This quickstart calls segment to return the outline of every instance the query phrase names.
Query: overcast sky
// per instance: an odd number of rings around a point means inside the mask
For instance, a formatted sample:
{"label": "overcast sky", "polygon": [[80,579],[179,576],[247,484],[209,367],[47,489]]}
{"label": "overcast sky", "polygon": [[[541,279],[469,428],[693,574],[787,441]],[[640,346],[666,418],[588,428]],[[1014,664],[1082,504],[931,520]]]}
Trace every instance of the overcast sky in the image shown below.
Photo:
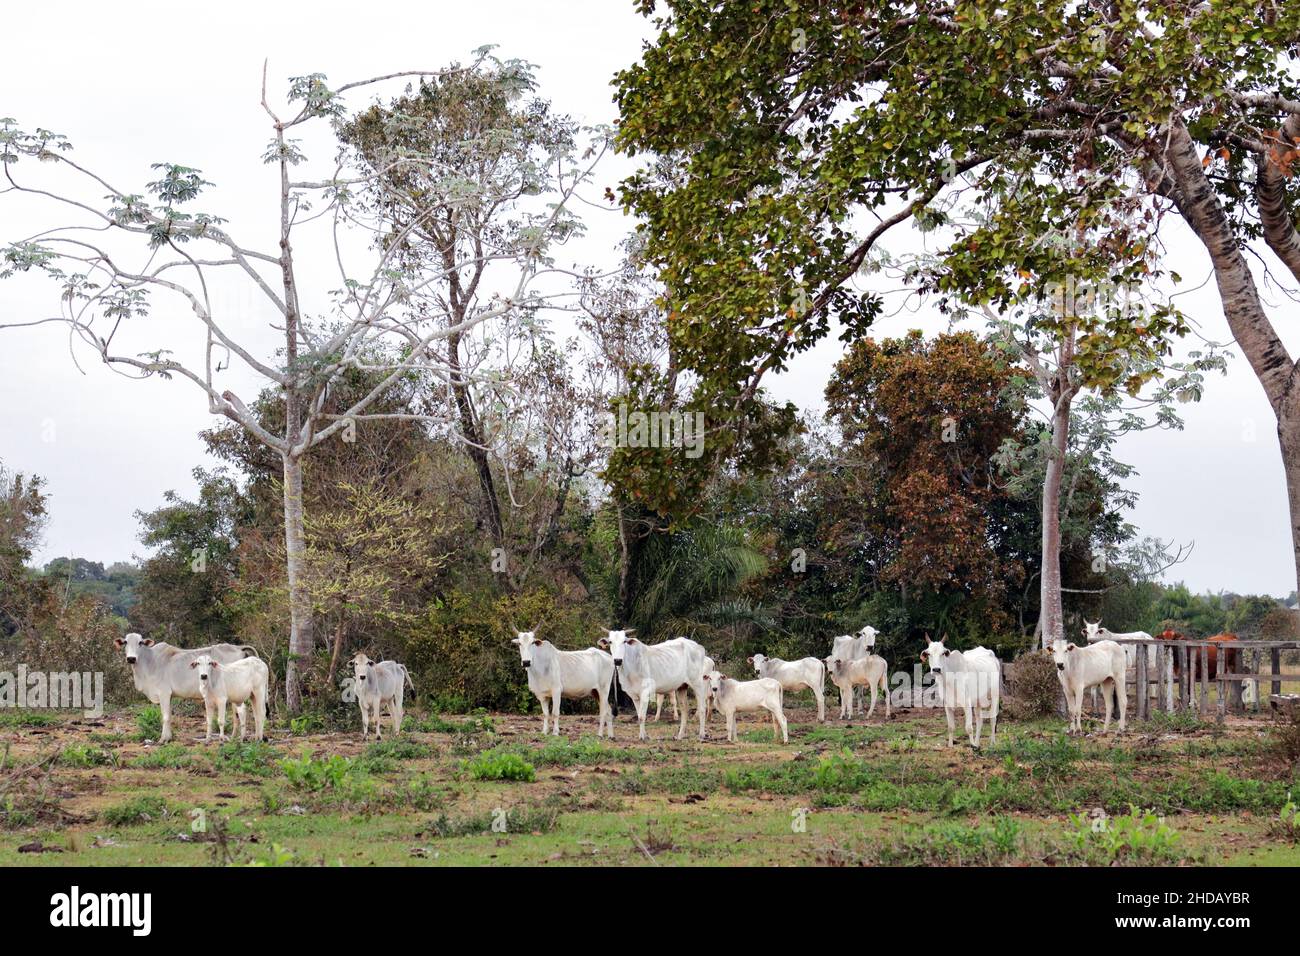
{"label": "overcast sky", "polygon": [[[281,92],[287,76],[324,71],[334,84],[402,69],[437,69],[485,44],[498,44],[497,55],[528,60],[539,67],[540,94],[585,123],[609,123],[615,118],[610,78],[637,57],[650,28],[628,0],[550,3],[486,0],[475,3],[249,3],[230,1],[211,5],[74,3],[8,4],[4,14],[6,54],[0,61],[0,115],[70,135],[80,162],[105,170],[120,187],[142,192],[156,161],[196,165],[216,187],[201,205],[230,219],[229,230],[269,249],[276,231],[276,183],[260,159],[271,133],[258,103],[263,59],[269,59],[270,88]],[[130,382],[87,360],[79,372],[70,359],[66,334],[50,328],[0,331],[0,458],[10,469],[45,476],[53,515],[38,560],[68,554],[108,562],[141,553],[134,511],[158,506],[164,491],[193,492],[192,467],[205,463],[197,432],[214,424],[200,391],[183,381]],[[1140,470],[1132,484],[1142,499],[1130,518],[1144,534],[1196,545],[1191,558],[1168,575],[1201,590],[1288,594],[1295,586],[1285,492],[1273,416],[1247,363],[1237,352],[1227,375],[1210,381],[1205,402],[1181,408],[1187,424],[1183,432],[1148,432],[1125,439],[1118,456]],[[822,343],[770,386],[777,397],[818,408],[827,376],[842,347],[832,339]],[[234,330],[272,348],[269,313],[255,297],[231,287],[219,296]],[[571,253],[579,261],[612,264],[615,244],[630,224],[621,214],[592,214],[590,236]],[[52,314],[47,285],[0,283],[0,322]],[[1227,343],[1231,338],[1211,284],[1180,302],[1206,338]],[[1174,235],[1168,251],[1187,288],[1201,284],[1209,272],[1205,254],[1188,235]],[[187,316],[178,313],[153,318],[147,332],[182,353],[194,344]],[[13,210],[0,204],[0,242],[33,232],[42,222],[38,208]],[[877,324],[878,335],[944,327],[932,314],[902,312]],[[601,172],[595,193],[615,184],[630,167],[614,159]],[[1300,334],[1282,324],[1289,348],[1300,348]]]}

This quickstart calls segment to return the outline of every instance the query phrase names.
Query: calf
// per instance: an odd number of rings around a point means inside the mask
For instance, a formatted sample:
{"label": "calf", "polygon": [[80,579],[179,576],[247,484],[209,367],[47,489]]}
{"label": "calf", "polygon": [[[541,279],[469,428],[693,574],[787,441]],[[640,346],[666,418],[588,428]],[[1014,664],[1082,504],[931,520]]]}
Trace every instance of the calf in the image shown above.
{"label": "calf", "polygon": [[[836,636],[833,640],[831,655],[826,659],[853,660],[865,657],[872,653],[879,633],[875,628],[867,625],[854,634]],[[863,697],[858,702],[860,710],[863,703]]]}
{"label": "calf", "polygon": [[870,687],[871,705],[865,716],[868,720],[874,712],[878,688],[884,695],[886,718],[891,717],[890,694],[888,687],[887,664],[882,657],[875,655],[848,660],[831,657],[827,659],[831,679],[838,689],[840,698],[840,718],[849,719],[853,716],[854,688],[860,686]]}
{"label": "calf", "polygon": [[764,678],[742,682],[723,676],[714,669],[706,677],[711,696],[726,720],[727,739],[733,742],[737,740],[736,725],[736,712],[766,710],[772,715],[774,735],[779,731],[783,743],[788,743],[788,726],[783,711],[783,690],[780,681],[772,678]]}
{"label": "calf", "polygon": [[384,706],[388,707],[391,716],[394,734],[400,734],[403,719],[405,686],[409,685],[414,693],[414,688],[405,665],[392,661],[374,662],[365,653],[359,652],[350,660],[354,671],[354,687],[360,707],[363,725],[363,738],[368,736],[371,717],[375,722],[375,740],[381,740],[381,713]]}
{"label": "calf", "polygon": [[1070,715],[1070,730],[1082,733],[1081,717],[1083,693],[1087,688],[1101,686],[1105,703],[1105,720],[1103,733],[1109,732],[1113,704],[1118,707],[1120,733],[1126,729],[1126,660],[1122,647],[1114,641],[1104,640],[1082,648],[1058,639],[1052,643],[1053,657],[1065,692]]}
{"label": "calf", "polygon": [[[200,656],[205,655],[221,664],[228,664],[257,654],[253,647],[224,643],[196,649],[183,649],[144,638],[139,633],[130,633],[115,639],[115,644],[124,650],[126,662],[131,668],[135,687],[160,709],[162,724],[160,744],[171,740],[171,702],[173,697],[198,700],[202,697],[198,676],[189,665]],[[242,735],[244,731],[246,714],[244,704],[234,707]]]}
{"label": "calf", "polygon": [[604,736],[607,727],[610,739],[614,737],[614,721],[609,697],[614,673],[614,664],[609,654],[595,648],[578,651],[561,651],[548,641],[537,639],[535,630],[518,633],[512,641],[518,647],[530,689],[537,697],[541,705],[543,720],[542,735],[548,734],[548,717],[554,717],[553,735],[559,736],[560,701],[562,697],[575,698],[595,697],[599,705],[598,737]]}
{"label": "calf", "polygon": [[[269,668],[261,659],[253,657],[241,659],[225,665],[205,654],[190,662],[189,667],[197,672],[201,694],[205,705],[205,741],[210,739],[210,731],[214,718],[218,726],[220,740],[227,740],[224,730],[227,700],[239,706],[251,701],[255,726],[254,740],[263,740],[269,688]],[[245,725],[240,721],[240,739],[245,739]]]}
{"label": "calf", "polygon": [[983,719],[990,720],[990,745],[995,744],[997,718],[1000,699],[1000,663],[992,651],[981,646],[965,652],[947,649],[945,637],[936,642],[930,640],[920,658],[929,664],[940,692],[948,728],[948,746],[954,746],[954,710],[959,707],[963,710],[968,738],[974,747],[979,747]]}
{"label": "calf", "polygon": [[[645,723],[650,700],[658,693],[669,693],[689,689],[695,694],[699,719],[699,740],[705,739],[707,696],[704,677],[705,650],[699,643],[686,638],[677,638],[655,645],[647,645],[632,636],[634,629],[611,630],[597,644],[609,651],[618,670],[620,684],[636,704],[640,739],[646,739]],[[688,708],[682,707],[677,740],[685,736]]]}
{"label": "calf", "polygon": [[796,692],[806,688],[812,690],[817,703],[818,720],[825,722],[824,686],[826,673],[826,665],[815,657],[807,657],[796,661],[788,662],[778,658],[757,654],[747,659],[759,677],[775,679],[780,682],[784,692]]}

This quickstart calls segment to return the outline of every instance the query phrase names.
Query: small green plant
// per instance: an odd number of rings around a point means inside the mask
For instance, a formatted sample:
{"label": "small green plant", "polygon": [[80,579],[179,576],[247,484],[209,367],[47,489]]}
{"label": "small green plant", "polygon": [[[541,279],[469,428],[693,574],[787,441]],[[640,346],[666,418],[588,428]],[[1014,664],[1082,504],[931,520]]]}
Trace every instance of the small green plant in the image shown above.
{"label": "small green plant", "polygon": [[557,810],[550,808],[516,808],[462,817],[450,817],[443,812],[429,824],[429,835],[441,838],[446,838],[495,833],[529,833],[533,834],[551,832],[555,827],[559,814]]}
{"label": "small green plant", "polygon": [[1192,732],[1202,729],[1204,725],[1195,711],[1184,709],[1176,711],[1153,711],[1145,721],[1145,728],[1150,732]]}
{"label": "small green plant", "polygon": [[358,759],[358,764],[369,772],[380,773],[393,769],[395,761],[424,759],[435,755],[435,751],[429,746],[410,739],[399,738],[377,742],[370,745]]}
{"label": "small green plant", "polygon": [[475,734],[496,732],[493,719],[480,709],[469,715],[464,720],[452,720],[441,714],[431,714],[418,718],[411,716],[406,717],[403,724],[403,730],[426,733]]}
{"label": "small green plant", "polygon": [[309,713],[291,718],[289,722],[290,732],[297,737],[326,730],[326,723],[323,717],[315,713]]}
{"label": "small green plant", "polygon": [[1144,865],[1175,862],[1183,856],[1180,835],[1152,810],[1142,810],[1131,804],[1127,815],[1089,817],[1083,814],[1070,814],[1072,829],[1068,837],[1074,848],[1089,862],[1099,861],[1106,864],[1117,862]]}
{"label": "small green plant", "polygon": [[287,867],[297,865],[295,852],[291,849],[273,841],[269,852],[249,861],[244,865],[250,867]]}
{"label": "small green plant", "polygon": [[158,706],[150,705],[139,710],[136,715],[136,736],[138,740],[158,740],[162,733],[162,719],[161,712]]}
{"label": "small green plant", "polygon": [[403,794],[403,802],[413,809],[423,812],[427,812],[439,809],[445,802],[445,797],[441,789],[436,786],[427,776],[423,774],[408,781]]}
{"label": "small green plant", "polygon": [[1289,792],[1287,798],[1271,828],[1272,834],[1292,843],[1300,843],[1300,808],[1293,799]]}
{"label": "small green plant", "polygon": [[58,761],[62,766],[74,768],[87,768],[112,765],[116,764],[115,756],[110,752],[83,744],[69,745],[60,753]]}
{"label": "small green plant", "polygon": [[272,774],[275,768],[276,752],[269,744],[261,741],[231,741],[220,746],[214,754],[213,763],[216,769],[225,773],[255,776],[266,776]]}
{"label": "small green plant", "polygon": [[128,765],[133,768],[150,769],[183,769],[193,765],[194,757],[185,745],[169,743],[153,749],[131,760]]}
{"label": "small green plant", "polygon": [[532,782],[535,778],[535,767],[518,754],[511,751],[494,749],[484,751],[461,763],[473,779],[484,780],[502,780]]}
{"label": "small green plant", "polygon": [[111,826],[118,827],[138,825],[168,816],[170,812],[164,799],[156,796],[138,796],[123,803],[106,808],[101,814],[102,819]]}
{"label": "small green plant", "polygon": [[325,758],[315,758],[306,749],[300,758],[286,758],[278,762],[290,785],[296,789],[314,792],[328,789],[336,791],[342,789],[350,774],[361,774],[365,772],[355,768],[354,761],[337,754],[333,754]]}
{"label": "small green plant", "polygon": [[816,790],[823,792],[849,792],[859,790],[877,778],[869,765],[846,748],[841,753],[828,755],[822,759],[813,771],[813,783]]}

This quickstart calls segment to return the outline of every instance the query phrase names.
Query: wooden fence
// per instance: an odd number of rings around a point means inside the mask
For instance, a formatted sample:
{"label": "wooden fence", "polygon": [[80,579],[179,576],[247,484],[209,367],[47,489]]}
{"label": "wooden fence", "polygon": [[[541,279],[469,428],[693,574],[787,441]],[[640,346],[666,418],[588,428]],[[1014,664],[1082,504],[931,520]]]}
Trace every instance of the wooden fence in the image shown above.
{"label": "wooden fence", "polygon": [[[1300,680],[1281,671],[1282,650],[1300,649],[1300,641],[1259,641],[1211,642],[1206,640],[1116,639],[1117,643],[1135,646],[1136,660],[1131,672],[1137,719],[1148,717],[1153,710],[1151,688],[1155,689],[1154,710],[1175,711],[1193,709],[1206,716],[1211,708],[1210,685],[1215,684],[1216,696],[1213,706],[1221,722],[1229,712],[1244,712],[1243,688],[1246,681],[1255,684],[1254,708],[1258,709],[1267,684],[1270,696],[1281,695],[1283,680]],[[1227,648],[1235,651],[1239,666],[1236,672],[1227,671]],[[1216,647],[1214,674],[1205,666],[1210,647]],[[1270,670],[1262,670],[1266,655]]]}

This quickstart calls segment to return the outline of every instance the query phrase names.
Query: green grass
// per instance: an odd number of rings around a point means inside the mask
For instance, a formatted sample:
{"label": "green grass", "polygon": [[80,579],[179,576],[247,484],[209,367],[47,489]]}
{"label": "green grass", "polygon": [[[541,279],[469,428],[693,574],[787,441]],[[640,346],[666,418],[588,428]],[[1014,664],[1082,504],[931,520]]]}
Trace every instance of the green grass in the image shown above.
{"label": "green grass", "polygon": [[155,796],[137,796],[125,802],[108,807],[100,815],[101,819],[110,826],[117,827],[134,826],[158,820],[171,814],[167,804],[163,798]]}
{"label": "green grass", "polygon": [[146,769],[185,769],[195,765],[195,755],[184,745],[173,743],[169,743],[155,748],[141,755],[130,760],[128,765],[133,768]]}
{"label": "green grass", "polygon": [[[1297,813],[1281,812],[1300,781],[1273,759],[1262,731],[1068,738],[1059,719],[1011,722],[993,748],[946,747],[942,715],[911,714],[884,724],[793,724],[791,745],[773,744],[766,721],[742,719],[739,743],[708,742],[659,740],[541,737],[532,721],[457,719],[450,730],[423,731],[373,744],[355,734],[301,741],[302,754],[260,742],[230,742],[221,747],[141,746],[130,739],[134,711],[103,728],[129,732],[94,738],[67,722],[66,733],[0,740],[0,758],[21,783],[0,794],[0,865],[203,865],[402,865],[478,864],[648,866],[656,864],[1133,865],[1144,861],[1300,865]],[[220,857],[210,839],[177,840],[201,806],[211,826],[227,828]],[[1070,818],[1103,807],[1114,827],[1102,836],[1084,835]],[[36,840],[67,848],[62,854],[17,854],[17,846]],[[1176,838],[1160,831],[1160,816],[1176,829]]]}
{"label": "green grass", "polygon": [[0,728],[45,727],[56,726],[62,722],[62,718],[49,712],[24,710],[13,710],[5,708],[0,710]]}

